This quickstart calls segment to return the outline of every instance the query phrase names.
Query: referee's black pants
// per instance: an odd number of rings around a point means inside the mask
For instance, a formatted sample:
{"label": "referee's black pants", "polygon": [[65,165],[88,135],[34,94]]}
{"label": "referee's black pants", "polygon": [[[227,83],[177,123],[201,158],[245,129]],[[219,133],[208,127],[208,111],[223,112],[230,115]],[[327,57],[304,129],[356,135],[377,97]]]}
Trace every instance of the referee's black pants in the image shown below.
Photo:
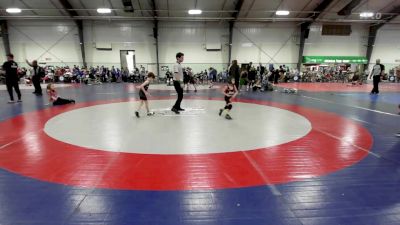
{"label": "referee's black pants", "polygon": [[378,94],[379,92],[379,87],[380,77],[378,74],[377,76],[373,76],[373,88],[371,92],[373,94]]}
{"label": "referee's black pants", "polygon": [[40,83],[41,83],[41,79],[40,77],[36,75],[37,76],[33,76],[32,78],[32,82],[34,86],[35,90],[34,93],[37,94],[41,95],[42,93],[42,89]]}
{"label": "referee's black pants", "polygon": [[181,104],[183,97],[183,87],[182,89],[180,81],[173,81],[173,84],[175,89],[177,93],[177,99],[175,105],[174,104],[173,108],[178,110],[181,109]]}

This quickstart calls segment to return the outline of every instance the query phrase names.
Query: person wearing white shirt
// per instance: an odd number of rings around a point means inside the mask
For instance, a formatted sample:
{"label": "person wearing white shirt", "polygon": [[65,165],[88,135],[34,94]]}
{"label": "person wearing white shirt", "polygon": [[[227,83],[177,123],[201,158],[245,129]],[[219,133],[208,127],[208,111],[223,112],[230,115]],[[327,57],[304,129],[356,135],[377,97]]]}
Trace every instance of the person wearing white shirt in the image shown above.
{"label": "person wearing white shirt", "polygon": [[181,63],[183,62],[184,58],[184,54],[180,52],[179,51],[176,55],[176,59],[177,61],[173,68],[173,73],[174,71],[173,78],[173,84],[175,89],[177,93],[177,99],[174,105],[171,110],[177,114],[181,113],[179,112],[185,110],[181,108],[181,104],[183,97],[183,89],[181,85],[181,83],[183,79],[183,71]]}
{"label": "person wearing white shirt", "polygon": [[380,59],[377,59],[376,62],[376,66],[375,64],[369,76],[369,78],[370,80],[372,76],[373,78],[373,89],[372,89],[370,94],[379,94],[379,83],[381,80],[381,76],[385,75],[384,74],[385,67],[380,63]]}

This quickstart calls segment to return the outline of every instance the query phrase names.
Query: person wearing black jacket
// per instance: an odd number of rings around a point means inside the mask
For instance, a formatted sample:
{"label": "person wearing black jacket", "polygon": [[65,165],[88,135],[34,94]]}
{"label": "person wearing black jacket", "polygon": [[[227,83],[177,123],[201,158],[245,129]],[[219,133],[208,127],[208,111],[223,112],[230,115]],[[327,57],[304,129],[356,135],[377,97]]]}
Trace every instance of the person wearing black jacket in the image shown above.
{"label": "person wearing black jacket", "polygon": [[274,84],[278,84],[278,81],[280,77],[280,73],[279,69],[274,69],[276,70],[272,71],[272,75],[270,75],[274,78],[273,79]]}
{"label": "person wearing black jacket", "polygon": [[250,70],[253,66],[252,62],[251,62],[247,65],[246,69],[249,74]]}
{"label": "person wearing black jacket", "polygon": [[43,95],[42,94],[42,91],[40,83],[41,82],[41,78],[44,77],[45,74],[44,73],[43,68],[39,67],[38,64],[37,60],[33,60],[31,64],[28,60],[26,60],[27,64],[33,68],[32,82],[34,86],[35,90],[33,93],[39,96]]}
{"label": "person wearing black jacket", "polygon": [[271,70],[271,74],[268,78],[268,81],[272,83],[276,84],[278,83],[279,75],[279,70],[277,69],[275,70]]}
{"label": "person wearing black jacket", "polygon": [[248,72],[248,79],[249,81],[247,90],[248,88],[249,90],[254,86],[256,78],[257,72],[255,68],[253,67],[252,66]]}
{"label": "person wearing black jacket", "polygon": [[237,60],[233,60],[231,65],[229,69],[229,79],[227,80],[230,80],[234,79],[235,81],[235,85],[238,90],[239,90],[240,73],[240,68],[239,68]]}
{"label": "person wearing black jacket", "polygon": [[259,70],[259,73],[260,77],[259,77],[261,84],[263,81],[265,72],[265,68],[260,62],[260,65],[257,70],[258,72]]}
{"label": "person wearing black jacket", "polygon": [[10,97],[10,101],[7,103],[15,103],[13,93],[13,89],[14,87],[16,93],[17,93],[18,98],[18,102],[22,102],[21,97],[21,93],[19,87],[19,83],[18,85],[19,78],[17,70],[18,70],[18,64],[13,60],[14,58],[13,54],[8,54],[7,57],[7,61],[2,65],[2,69],[5,70],[7,91],[8,91]]}

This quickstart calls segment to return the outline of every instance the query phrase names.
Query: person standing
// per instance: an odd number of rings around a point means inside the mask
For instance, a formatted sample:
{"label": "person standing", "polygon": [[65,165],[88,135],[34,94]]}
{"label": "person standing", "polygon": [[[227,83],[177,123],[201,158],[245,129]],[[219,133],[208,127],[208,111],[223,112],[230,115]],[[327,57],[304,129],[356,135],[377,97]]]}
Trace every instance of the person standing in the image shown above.
{"label": "person standing", "polygon": [[[398,133],[397,132],[395,136],[400,137],[400,130]],[[398,115],[400,115],[400,105],[399,103],[398,108],[399,110]]]}
{"label": "person standing", "polygon": [[214,68],[212,68],[213,76],[212,81],[213,83],[217,82],[217,70]]}
{"label": "person standing", "polygon": [[381,63],[380,65],[380,59],[377,59],[375,64],[370,74],[369,78],[370,80],[372,75],[373,77],[373,89],[372,89],[370,94],[379,94],[379,84],[381,77],[382,76],[383,76],[385,68],[384,67]]}
{"label": "person standing", "polygon": [[229,120],[232,120],[232,118],[229,113],[232,109],[233,106],[232,105],[233,101],[232,101],[236,96],[238,93],[238,91],[235,85],[235,81],[233,78],[225,87],[223,91],[224,96],[225,94],[225,98],[224,98],[226,103],[224,108],[219,110],[219,116],[221,116],[225,111],[226,113],[225,118]]}
{"label": "person standing", "polygon": [[9,94],[11,100],[7,103],[15,103],[13,93],[13,87],[18,97],[18,102],[22,102],[21,97],[21,93],[19,87],[19,83],[18,85],[19,78],[17,70],[18,70],[18,64],[13,60],[14,58],[13,54],[8,54],[7,57],[7,61],[2,65],[2,69],[5,71],[6,83],[7,90]]}
{"label": "person standing", "polygon": [[28,60],[26,60],[27,64],[33,68],[32,82],[34,86],[35,90],[33,93],[34,94],[39,95],[37,96],[42,96],[42,89],[40,84],[42,76],[44,76],[44,72],[42,68],[38,66],[37,60],[33,60],[31,64]]}
{"label": "person standing", "polygon": [[239,91],[239,93],[243,85],[246,87],[248,83],[248,75],[247,70],[245,70],[241,72],[241,76],[240,80]]}
{"label": "person standing", "polygon": [[179,112],[185,110],[181,108],[181,104],[183,97],[183,89],[181,85],[181,84],[183,77],[183,71],[181,63],[184,61],[184,54],[180,52],[179,51],[176,55],[176,59],[177,61],[173,68],[174,72],[173,77],[173,84],[175,89],[177,93],[177,99],[174,105],[171,110],[172,111],[177,114],[181,113]]}
{"label": "person standing", "polygon": [[183,68],[183,89],[187,88],[186,89],[188,92],[189,90],[189,82],[190,78],[189,77],[188,70],[187,68]]}
{"label": "person standing", "polygon": [[194,92],[197,92],[196,81],[191,68],[188,67],[186,71],[186,72],[188,76],[187,92],[188,90],[189,92],[189,87],[191,84],[194,88]]}
{"label": "person standing", "polygon": [[278,84],[279,76],[280,78],[280,73],[279,69],[275,69],[277,70],[274,70],[273,74],[273,78],[274,84]]}
{"label": "person standing", "polygon": [[255,68],[253,67],[251,67],[248,72],[248,81],[249,79],[247,90],[251,90],[255,83],[257,72]]}
{"label": "person standing", "polygon": [[229,69],[229,77],[228,79],[229,81],[233,79],[235,80],[235,85],[237,90],[239,90],[240,73],[240,68],[239,68],[237,60],[233,60],[232,63],[232,64]]}
{"label": "person standing", "polygon": [[265,73],[265,67],[261,65],[263,64],[260,63],[260,76],[263,77]]}
{"label": "person standing", "polygon": [[279,68],[279,79],[277,80],[283,81],[284,79],[286,70],[284,68],[284,64],[282,67],[282,64]]}
{"label": "person standing", "polygon": [[150,112],[148,104],[148,97],[151,96],[148,91],[150,85],[153,81],[155,78],[155,77],[154,73],[150,72],[149,72],[147,76],[147,78],[144,83],[141,84],[139,88],[140,88],[139,95],[140,103],[136,111],[135,112],[136,117],[139,118],[140,118],[140,116],[139,112],[143,105],[144,104],[147,111],[147,116],[151,116],[154,115],[154,112]]}
{"label": "person standing", "polygon": [[140,65],[140,75],[139,80],[140,82],[144,82],[145,81],[146,71],[145,67],[142,65]]}
{"label": "person standing", "polygon": [[211,67],[209,69],[209,78],[208,76],[209,82],[209,88],[212,88],[214,84],[215,80],[216,82],[217,70],[215,68]]}
{"label": "person standing", "polygon": [[250,70],[253,66],[252,62],[251,62],[247,65],[246,69],[248,74],[250,71]]}
{"label": "person standing", "polygon": [[167,69],[166,76],[167,82],[167,86],[170,86],[172,81],[173,81],[173,77],[170,71],[168,70],[170,69]]}

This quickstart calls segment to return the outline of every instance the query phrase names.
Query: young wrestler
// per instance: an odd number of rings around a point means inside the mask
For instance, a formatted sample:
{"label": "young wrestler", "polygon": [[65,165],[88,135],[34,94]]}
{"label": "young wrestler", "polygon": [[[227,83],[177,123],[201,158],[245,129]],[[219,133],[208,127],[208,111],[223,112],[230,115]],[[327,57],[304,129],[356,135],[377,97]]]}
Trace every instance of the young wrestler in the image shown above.
{"label": "young wrestler", "polygon": [[231,120],[232,119],[230,115],[229,114],[232,108],[232,101],[236,96],[238,92],[238,91],[235,85],[235,81],[233,78],[225,87],[223,91],[223,93],[225,96],[225,100],[226,104],[224,108],[225,109],[220,109],[219,115],[221,116],[224,112],[226,113],[225,118],[229,120]]}
{"label": "young wrestler", "polygon": [[[191,68],[188,67],[186,70],[187,77],[186,80],[187,78],[186,84],[185,83],[185,78],[184,79],[184,84],[186,85],[186,89],[187,92],[189,92],[189,87],[191,84],[194,88],[194,92],[197,92],[196,81]],[[185,76],[185,72],[184,71],[184,76]],[[184,88],[185,90],[185,87]]]}
{"label": "young wrestler", "polygon": [[55,88],[53,84],[48,84],[46,89],[49,97],[49,102],[53,104],[54,106],[58,105],[73,104],[75,103],[75,100],[71,99],[66,99],[59,97]]}
{"label": "young wrestler", "polygon": [[144,103],[147,111],[147,115],[150,116],[154,115],[154,112],[150,112],[148,104],[148,99],[147,99],[150,94],[148,93],[148,89],[150,84],[155,78],[155,77],[154,73],[150,72],[149,72],[147,76],[147,79],[140,85],[140,89],[139,93],[140,103],[138,108],[135,112],[136,117],[138,118],[140,117],[139,112]]}

